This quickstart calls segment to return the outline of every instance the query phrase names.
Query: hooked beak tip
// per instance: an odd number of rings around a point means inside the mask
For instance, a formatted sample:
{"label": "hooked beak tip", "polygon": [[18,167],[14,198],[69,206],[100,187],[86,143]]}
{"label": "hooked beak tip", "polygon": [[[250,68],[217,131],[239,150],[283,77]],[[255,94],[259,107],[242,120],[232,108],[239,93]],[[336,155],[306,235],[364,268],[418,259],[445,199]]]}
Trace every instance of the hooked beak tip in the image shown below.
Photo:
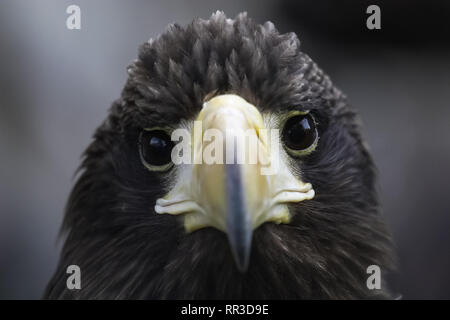
{"label": "hooked beak tip", "polygon": [[248,268],[250,258],[252,237],[252,232],[250,231],[249,233],[245,232],[241,233],[241,236],[234,236],[230,234],[228,236],[229,241],[232,253],[237,267],[240,272],[245,272]]}
{"label": "hooked beak tip", "polygon": [[253,229],[250,217],[248,214],[245,203],[240,171],[240,166],[235,164],[233,165],[227,165],[227,196],[228,212],[226,220],[228,238],[230,245],[237,267],[240,272],[245,272],[248,267],[251,249]]}

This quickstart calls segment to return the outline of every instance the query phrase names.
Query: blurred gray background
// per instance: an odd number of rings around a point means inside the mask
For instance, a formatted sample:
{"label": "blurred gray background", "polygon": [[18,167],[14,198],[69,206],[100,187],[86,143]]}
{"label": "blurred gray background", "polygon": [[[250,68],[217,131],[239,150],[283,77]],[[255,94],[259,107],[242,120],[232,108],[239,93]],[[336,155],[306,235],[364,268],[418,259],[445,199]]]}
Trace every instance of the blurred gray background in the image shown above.
{"label": "blurred gray background", "polygon": [[[392,231],[398,252],[400,272],[392,278],[395,287],[406,298],[450,298],[450,69],[449,30],[450,6],[444,1],[390,1],[270,0],[238,1],[234,0],[156,1],[98,1],[2,0],[0,4],[0,299],[38,299],[56,265],[60,244],[56,241],[63,214],[64,205],[73,183],[73,175],[80,162],[80,155],[88,144],[95,129],[105,117],[111,102],[119,96],[126,79],[126,66],[136,57],[138,45],[162,32],[168,23],[186,24],[196,17],[208,18],[218,8],[233,18],[238,12],[245,11],[260,23],[270,19],[282,32],[296,31],[304,49],[326,72],[360,112],[364,121],[364,134],[368,141],[380,173],[379,187],[384,214]],[[381,5],[382,30],[370,31],[365,27],[367,6],[372,3]],[[82,30],[66,29],[66,7],[74,3],[81,7]]]}

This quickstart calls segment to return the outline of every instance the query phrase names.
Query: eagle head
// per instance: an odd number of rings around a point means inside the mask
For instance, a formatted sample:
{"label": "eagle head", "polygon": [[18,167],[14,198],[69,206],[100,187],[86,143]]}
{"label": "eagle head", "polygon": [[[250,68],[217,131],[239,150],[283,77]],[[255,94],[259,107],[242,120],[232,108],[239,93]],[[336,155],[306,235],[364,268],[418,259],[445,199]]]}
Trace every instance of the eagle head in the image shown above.
{"label": "eagle head", "polygon": [[[197,19],[187,26],[170,25],[164,33],[140,46],[138,58],[128,68],[128,79],[120,98],[114,102],[106,119],[95,133],[93,141],[86,150],[78,179],[68,201],[63,227],[66,237],[58,267],[46,290],[45,298],[161,299],[170,298],[333,298],[389,298],[389,293],[383,281],[381,289],[371,290],[366,284],[368,266],[378,265],[383,275],[392,267],[390,238],[380,216],[375,186],[376,174],[371,157],[361,136],[356,113],[348,104],[343,93],[334,86],[327,75],[300,48],[300,42],[294,33],[280,34],[272,23],[256,24],[244,13],[231,20],[219,11],[207,20]],[[66,267],[77,264],[81,271],[81,290],[67,290]]]}

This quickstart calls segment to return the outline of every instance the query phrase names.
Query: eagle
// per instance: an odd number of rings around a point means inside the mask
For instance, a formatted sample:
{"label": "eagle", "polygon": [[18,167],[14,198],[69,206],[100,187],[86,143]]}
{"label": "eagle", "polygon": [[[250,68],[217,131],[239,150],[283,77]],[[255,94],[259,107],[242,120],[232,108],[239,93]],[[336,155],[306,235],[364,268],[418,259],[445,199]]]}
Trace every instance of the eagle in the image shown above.
{"label": "eagle", "polygon": [[[377,172],[367,146],[362,137],[359,117],[344,95],[308,55],[301,51],[300,42],[295,33],[280,33],[270,21],[260,25],[242,12],[233,19],[218,11],[208,19],[197,19],[184,27],[172,23],[161,35],[141,45],[137,59],[127,68],[128,78],[120,97],[112,105],[106,119],[95,132],[93,140],[85,151],[75,184],[67,202],[61,233],[65,239],[57,268],[44,293],[47,299],[392,299],[385,275],[395,268],[391,237],[381,215],[376,186]],[[208,130],[216,133],[252,131],[257,143],[244,147],[236,141],[237,134],[223,136],[223,148],[213,152],[218,160],[233,155],[231,160],[258,154],[257,162],[197,161],[175,163],[174,156],[180,155],[192,159],[206,151]],[[81,289],[74,290],[67,287],[67,267],[77,265],[81,275]],[[374,289],[367,285],[369,265],[381,269],[381,285]],[[178,130],[194,134],[174,141],[174,133]],[[263,174],[262,169],[273,162],[278,164],[273,172]],[[178,148],[183,141],[188,148]]]}

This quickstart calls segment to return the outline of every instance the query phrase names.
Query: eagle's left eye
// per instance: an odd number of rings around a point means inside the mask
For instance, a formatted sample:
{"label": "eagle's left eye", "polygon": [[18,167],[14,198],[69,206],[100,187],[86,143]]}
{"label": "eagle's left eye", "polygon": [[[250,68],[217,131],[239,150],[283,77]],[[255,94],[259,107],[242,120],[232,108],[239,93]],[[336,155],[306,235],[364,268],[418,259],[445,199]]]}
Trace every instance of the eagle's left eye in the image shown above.
{"label": "eagle's left eye", "polygon": [[282,131],[282,138],[285,146],[288,152],[293,156],[301,156],[306,155],[310,153],[314,150],[317,145],[318,138],[318,134],[315,121],[311,114],[297,114],[291,117],[285,122],[284,127]]}
{"label": "eagle's left eye", "polygon": [[171,156],[171,152],[174,145],[173,141],[171,141],[171,137],[163,130],[155,129],[157,130],[145,130],[141,132],[139,139],[139,148],[141,160],[146,167],[150,170],[155,171],[164,171],[169,169],[172,165]]}

